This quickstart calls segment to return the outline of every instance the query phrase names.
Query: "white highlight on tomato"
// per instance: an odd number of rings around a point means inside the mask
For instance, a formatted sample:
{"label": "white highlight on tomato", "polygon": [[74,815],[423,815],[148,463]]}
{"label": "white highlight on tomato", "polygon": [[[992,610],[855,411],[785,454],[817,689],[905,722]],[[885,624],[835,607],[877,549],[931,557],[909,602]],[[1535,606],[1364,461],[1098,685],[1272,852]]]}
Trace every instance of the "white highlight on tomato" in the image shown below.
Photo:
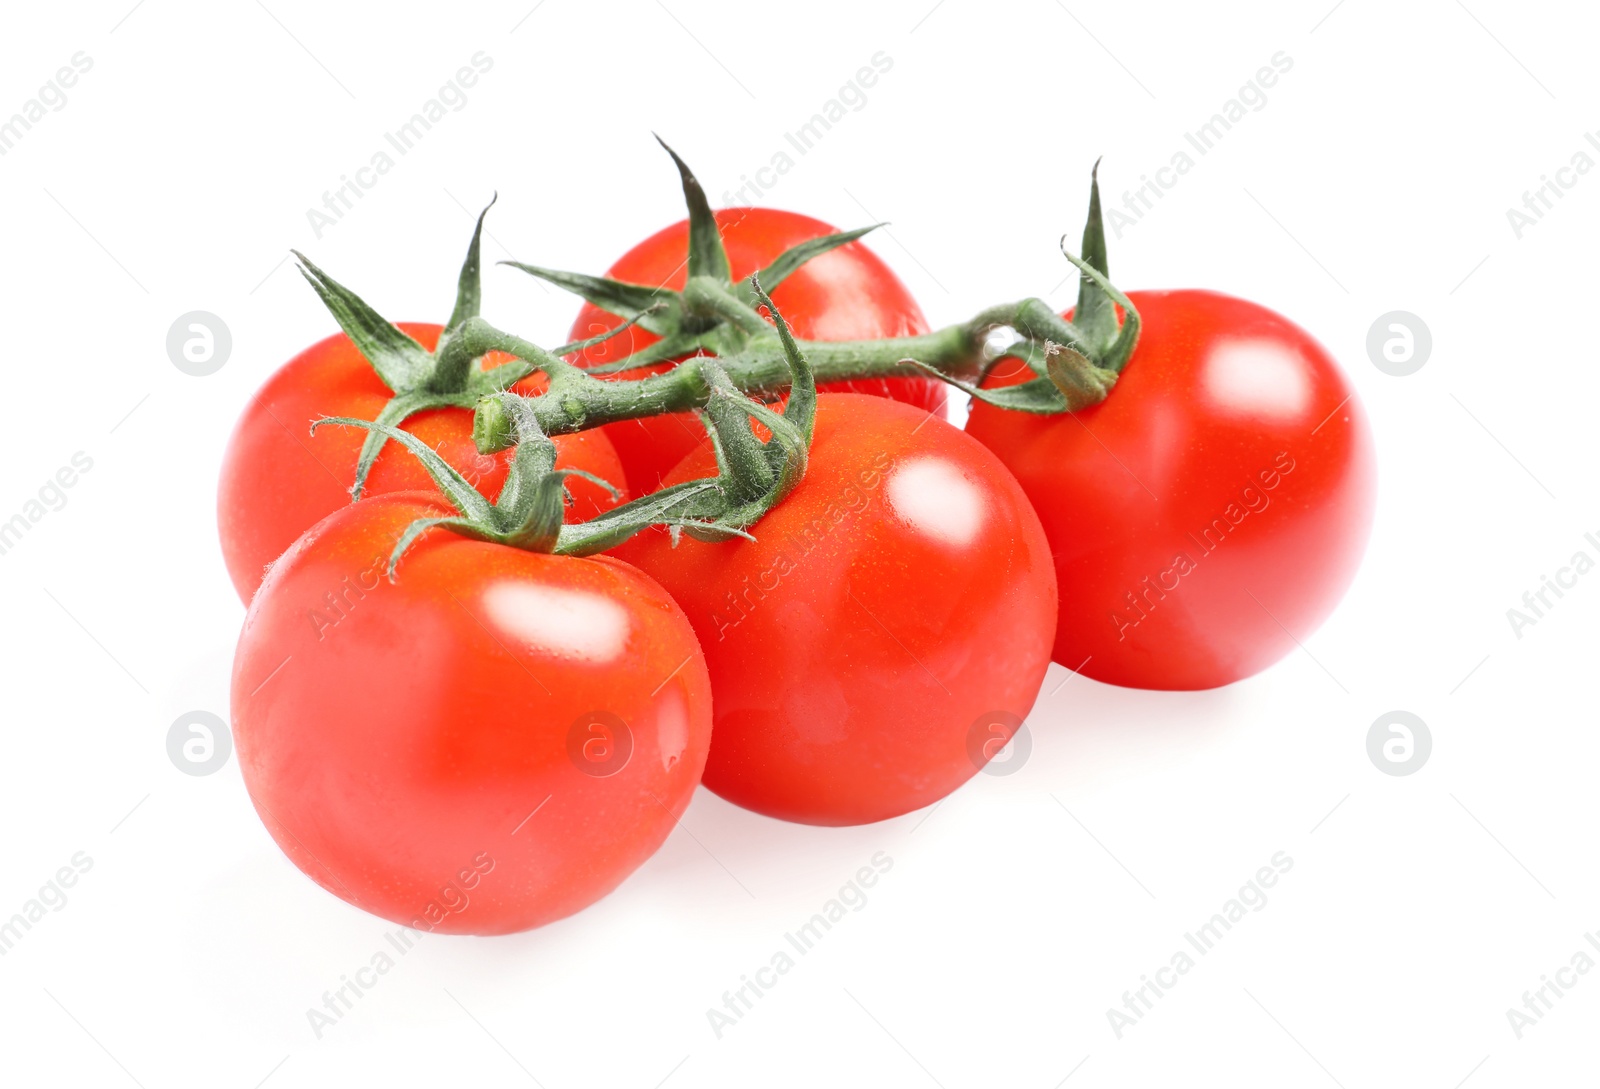
{"label": "white highlight on tomato", "polygon": [[486,587],[482,599],[491,626],[510,633],[520,644],[556,657],[603,663],[623,657],[631,625],[626,610],[618,603],[600,594],[517,582],[498,582]]}
{"label": "white highlight on tomato", "polygon": [[891,511],[918,531],[950,545],[963,546],[970,544],[978,535],[984,519],[984,499],[978,489],[947,461],[932,457],[918,457],[903,462],[892,470],[886,485],[886,498]]}
{"label": "white highlight on tomato", "polygon": [[687,749],[689,741],[689,720],[687,703],[678,688],[670,686],[664,690],[657,712],[657,742],[663,769],[669,771],[678,763]]}
{"label": "white highlight on tomato", "polygon": [[1298,415],[1306,409],[1312,395],[1306,366],[1284,352],[1282,346],[1247,339],[1229,342],[1215,349],[1205,363],[1204,374],[1205,395],[1219,408],[1232,414],[1278,419]]}

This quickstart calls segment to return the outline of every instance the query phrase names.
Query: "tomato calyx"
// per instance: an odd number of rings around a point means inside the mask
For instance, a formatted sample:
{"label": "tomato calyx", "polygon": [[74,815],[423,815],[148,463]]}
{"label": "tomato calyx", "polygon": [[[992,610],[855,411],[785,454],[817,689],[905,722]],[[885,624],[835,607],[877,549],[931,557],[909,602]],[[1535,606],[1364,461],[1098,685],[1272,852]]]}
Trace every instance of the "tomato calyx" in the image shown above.
{"label": "tomato calyx", "polygon": [[1004,355],[1023,361],[1037,377],[1018,384],[991,389],[982,388],[981,380],[969,383],[924,363],[919,366],[981,402],[1005,409],[1043,415],[1078,411],[1104,401],[1137,345],[1141,324],[1136,306],[1108,280],[1108,261],[1097,175],[1098,160],[1091,174],[1091,195],[1079,256],[1069,251],[1065,234],[1060,241],[1061,254],[1080,271],[1079,297],[1071,320],[1061,317],[1044,300],[1032,299],[983,313],[969,323],[991,330],[1009,328],[1019,339],[996,354],[983,375]]}
{"label": "tomato calyx", "polygon": [[[505,390],[535,371],[537,363],[521,357],[487,368],[475,365],[477,357],[461,351],[461,330],[478,318],[481,301],[480,247],[484,218],[497,199],[497,194],[480,213],[458,279],[457,297],[449,321],[431,352],[299,252],[292,250],[301,272],[345,333],[370,364],[378,377],[394,394],[375,419],[359,455],[350,496],[360,499],[376,458],[395,429],[416,413],[440,407],[472,408],[482,398]],[[557,349],[557,354],[581,350],[630,328],[632,320],[603,335]]]}
{"label": "tomato calyx", "polygon": [[[733,282],[723,237],[703,188],[692,170],[660,136],[655,137],[677,168],[688,215],[689,232],[685,287],[681,291],[513,261],[502,263],[554,284],[619,317],[631,319],[660,340],[617,363],[589,368],[589,373],[602,377],[702,353],[729,356],[744,350],[753,338],[770,337],[770,329],[758,312],[759,301],[748,280]],[[878,225],[826,235],[789,248],[756,274],[770,292],[808,261],[861,238]]]}
{"label": "tomato calyx", "polygon": [[[789,399],[780,412],[741,393],[716,358],[703,357],[696,364],[709,391],[701,417],[708,427],[719,469],[717,476],[680,483],[611,509],[586,522],[566,523],[566,478],[577,475],[617,493],[610,483],[580,470],[556,470],[556,448],[541,425],[538,411],[549,395],[530,397],[504,390],[489,395],[475,405],[474,433],[480,445],[508,443],[516,447],[506,481],[492,504],[462,474],[422,440],[385,422],[330,416],[312,424],[359,427],[399,443],[420,461],[458,515],[417,520],[408,526],[397,541],[387,563],[391,582],[402,557],[423,534],[439,526],[469,537],[536,552],[577,556],[591,555],[609,549],[649,526],[662,525],[705,542],[752,536],[745,530],[783,500],[804,477],[818,402],[814,376],[782,316],[753,276],[754,295],[772,313],[790,370]],[[757,437],[751,421],[760,422],[771,436],[766,442]],[[541,351],[528,344],[525,348],[535,359]]]}

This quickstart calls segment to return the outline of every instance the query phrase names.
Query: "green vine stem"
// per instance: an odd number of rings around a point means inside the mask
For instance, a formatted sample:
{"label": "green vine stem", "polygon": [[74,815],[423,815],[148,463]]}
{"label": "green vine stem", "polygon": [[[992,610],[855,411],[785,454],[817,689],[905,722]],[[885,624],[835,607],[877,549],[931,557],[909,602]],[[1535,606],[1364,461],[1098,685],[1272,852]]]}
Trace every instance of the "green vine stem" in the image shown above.
{"label": "green vine stem", "polygon": [[[461,511],[452,528],[524,547],[585,552],[607,547],[635,531],[639,516],[709,535],[739,532],[794,485],[803,470],[816,382],[927,374],[953,384],[981,402],[1039,415],[1076,411],[1103,401],[1132,355],[1141,328],[1137,308],[1108,280],[1096,167],[1079,258],[1062,243],[1062,253],[1080,272],[1079,300],[1071,322],[1038,297],[987,308],[967,321],[918,336],[846,342],[795,341],[766,293],[813,258],[858,239],[874,228],[840,232],[798,244],[746,281],[731,282],[723,241],[701,185],[680,157],[667,147],[680,177],[689,215],[687,278],[682,292],[509,261],[522,271],[560,286],[623,319],[605,335],[547,350],[480,317],[480,240],[487,206],[479,216],[459,278],[455,308],[434,352],[429,352],[298,252],[301,272],[395,396],[374,421],[337,420],[368,429],[351,494],[358,498],[373,461],[386,441],[399,441],[420,457]],[[590,522],[586,531],[560,527],[561,478],[546,465],[551,437],[639,417],[703,409],[723,467],[715,502],[703,481],[680,492],[645,497],[655,505],[625,505]],[[532,443],[541,458],[513,475],[499,505],[475,504],[434,453],[399,429],[409,415],[441,404],[475,409],[474,442],[483,454]],[[636,325],[660,339],[622,360],[587,370],[564,359]],[[1034,377],[1017,384],[985,390],[981,382],[1000,354],[1022,359]],[[549,385],[538,397],[509,394],[515,384],[541,371]],[[627,380],[615,375],[681,359],[665,371]],[[748,432],[751,417],[760,420],[775,436],[763,444]],[[998,353],[990,347],[997,330],[1010,330],[1015,340]],[[491,352],[505,353],[512,361],[485,368],[481,361]],[[790,396],[783,415],[760,403]],[[805,417],[800,441],[789,408]]]}
{"label": "green vine stem", "polygon": [[[1054,368],[1040,379],[1001,391],[984,391],[975,386],[989,362],[985,349],[996,329],[1009,328],[1044,349],[1063,348],[1087,362],[1084,337],[1040,299],[989,308],[967,322],[915,337],[839,342],[799,341],[799,348],[811,364],[818,382],[928,374],[951,382],[971,394],[1016,410],[1049,413],[1077,410],[1102,401],[1115,381],[1116,370],[1091,364],[1076,371]],[[536,407],[540,426],[550,435],[582,430],[615,421],[702,408],[712,392],[698,357],[665,372],[630,380],[607,380],[475,318],[462,325],[450,348],[467,355],[501,351],[520,357],[548,375],[551,385]],[[744,394],[766,399],[784,393],[790,377],[780,341],[769,331],[751,336],[736,352],[715,356],[734,386]],[[476,435],[480,452],[489,453],[514,444],[510,429],[480,420]],[[1137,336],[1137,314],[1119,291],[1113,296],[1132,317],[1119,334],[1128,341]],[[636,369],[640,363],[632,357],[606,368],[613,371]]]}

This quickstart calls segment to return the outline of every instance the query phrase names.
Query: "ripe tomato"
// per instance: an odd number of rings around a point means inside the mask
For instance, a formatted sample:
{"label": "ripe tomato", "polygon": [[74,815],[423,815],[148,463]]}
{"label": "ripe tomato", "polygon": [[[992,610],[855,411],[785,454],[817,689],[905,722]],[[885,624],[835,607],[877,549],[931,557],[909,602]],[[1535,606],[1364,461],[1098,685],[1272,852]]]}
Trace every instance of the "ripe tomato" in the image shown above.
{"label": "ripe tomato", "polygon": [[[1013,470],[1042,520],[1054,553],[1061,605],[1054,651],[1055,661],[1107,683],[1154,689],[1209,689],[1255,674],[1286,655],[1327,617],[1351,582],[1368,538],[1375,498],[1374,456],[1365,412],[1335,361],[1309,334],[1280,315],[1250,302],[1205,290],[1135,292],[1129,296],[1143,317],[1143,333],[1131,360],[1104,403],[1068,416],[1040,417],[975,404],[966,428]],[[1018,364],[988,383],[1003,386],[1032,375]]]}
{"label": "ripe tomato", "polygon": [[330,892],[382,918],[429,931],[486,934],[523,930],[569,915],[607,894],[657,849],[689,802],[706,758],[711,727],[709,683],[702,654],[682,610],[647,576],[620,561],[535,554],[434,529],[404,555],[394,584],[383,573],[395,541],[412,520],[454,514],[437,496],[399,492],[343,506],[300,538],[273,568],[249,607],[232,674],[232,724],[245,783],[262,820],[289,859]]}
{"label": "ripe tomato", "polygon": [[[909,336],[929,332],[927,321],[906,287],[876,255],[857,241],[810,260],[770,292],[797,338],[835,341]],[[631,492],[640,496],[656,489],[665,475],[706,437],[706,431],[691,412],[613,423],[602,428],[623,460]],[[757,272],[794,245],[835,232],[835,228],[808,216],[767,208],[729,208],[715,213],[735,281]],[[623,255],[605,274],[612,279],[682,290],[686,279],[688,220],[683,220],[656,233]],[[821,384],[819,390],[867,393],[902,401],[943,416],[946,402],[944,385],[936,380],[914,377],[896,377]],[[653,343],[658,338],[637,326],[579,354],[573,360],[588,367],[618,360]],[[586,339],[616,327],[622,319],[585,302],[573,324],[569,340]],[[619,377],[638,377],[648,371],[626,372]]]}
{"label": "ripe tomato", "polygon": [[[240,598],[247,604],[261,582],[264,571],[301,533],[330,513],[350,503],[356,465],[366,433],[353,428],[325,427],[310,434],[311,421],[328,415],[374,419],[393,396],[348,337],[341,333],[312,345],[273,374],[242,413],[224,456],[219,483],[218,518],[225,563]],[[512,453],[480,456],[472,442],[472,411],[448,406],[410,416],[403,427],[432,446],[492,500],[503,483]],[[624,489],[622,465],[606,437],[591,431],[556,437],[558,467],[584,469]],[[430,478],[414,457],[390,443],[380,453],[367,480],[364,495],[433,488]],[[586,519],[620,502],[599,486],[578,477],[570,477],[574,519]],[[398,327],[431,351],[443,327],[431,323],[401,323]]]}
{"label": "ripe tomato", "polygon": [[[715,726],[704,784],[738,805],[784,819],[824,825],[857,824],[891,818],[937,801],[972,776],[1012,734],[1031,708],[1048,664],[1056,610],[1054,577],[1042,529],[1016,482],[993,455],[950,424],[892,400],[849,394],[822,394],[806,476],[791,494],[750,529],[756,539],[706,543],[649,529],[615,550],[658,580],[684,608],[705,650],[713,686]],[[695,452],[668,475],[668,484],[715,473],[714,453],[708,446]]]}

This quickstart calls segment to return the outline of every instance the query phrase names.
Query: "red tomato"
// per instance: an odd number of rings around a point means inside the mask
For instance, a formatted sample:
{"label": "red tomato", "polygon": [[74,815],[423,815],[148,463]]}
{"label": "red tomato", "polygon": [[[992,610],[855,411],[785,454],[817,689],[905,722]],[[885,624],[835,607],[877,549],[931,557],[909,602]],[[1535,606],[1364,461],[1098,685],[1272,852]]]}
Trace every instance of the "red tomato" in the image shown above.
{"label": "red tomato", "polygon": [[383,572],[401,531],[414,519],[454,514],[436,496],[400,492],[345,505],[300,538],[272,569],[247,614],[233,669],[232,724],[244,780],[262,821],[290,859],[327,890],[375,915],[422,930],[489,935],[526,929],[564,917],[605,896],[657,849],[687,806],[705,762],[711,728],[709,683],[702,655],[683,613],[655,582],[620,561],[535,554],[434,529],[405,554],[393,584]]}
{"label": "red tomato", "polygon": [[[713,685],[715,728],[704,784],[738,805],[784,819],[824,825],[859,824],[893,817],[938,801],[974,774],[1012,734],[1032,706],[1048,664],[1056,610],[1054,577],[1043,531],[1016,482],[993,455],[945,421],[891,400],[848,394],[822,394],[807,474],[794,492],[750,529],[757,540],[703,543],[684,536],[674,548],[664,530],[648,530],[615,550],[658,580],[684,608],[705,650]],[[710,447],[697,450],[667,477],[668,484],[716,472]]]}
{"label": "red tomato", "polygon": [[[930,331],[925,318],[904,284],[864,245],[857,241],[809,261],[770,292],[797,339],[834,341],[911,336]],[[621,455],[631,492],[640,496],[656,489],[665,475],[706,437],[706,430],[690,412],[609,424],[602,428]],[[836,228],[807,216],[768,208],[730,208],[715,212],[735,282],[757,272],[794,245],[835,232]],[[605,274],[611,278],[681,291],[686,281],[688,226],[686,219],[660,231],[626,253]],[[945,386],[936,380],[908,376],[821,384],[819,390],[867,393],[902,401],[943,416],[946,402]],[[655,342],[658,338],[637,326],[576,356],[574,361],[587,366],[616,361]],[[620,318],[585,302],[573,324],[570,340],[587,339],[620,325]],[[637,371],[619,377],[637,377],[649,371]]]}
{"label": "red tomato", "polygon": [[[1251,302],[1207,291],[1132,292],[1144,326],[1135,354],[1104,403],[1069,416],[1040,417],[974,404],[966,429],[1005,461],[1031,499],[1052,545],[1062,603],[1053,656],[1057,662],[1108,683],[1154,689],[1209,689],[1253,675],[1288,654],[1328,616],[1351,582],[1365,547],[1375,503],[1375,461],[1365,412],[1335,361],[1309,334],[1280,315]],[[1005,386],[1032,375],[1018,364],[989,383]]]}
{"label": "red tomato", "polygon": [[[273,374],[242,413],[224,455],[219,484],[218,515],[222,547],[229,574],[241,599],[247,603],[261,583],[264,570],[304,531],[330,513],[349,504],[359,452],[368,433],[354,428],[328,426],[310,434],[311,421],[329,415],[373,420],[393,396],[355,346],[342,332],[309,347]],[[448,406],[413,415],[402,426],[428,443],[492,500],[503,483],[513,452],[479,456],[472,441],[472,411]],[[555,437],[559,468],[585,469],[623,489],[625,485],[620,459],[604,435],[591,431]],[[377,457],[363,493],[368,496],[407,490],[432,490],[434,485],[417,459],[390,442]],[[574,520],[587,519],[619,502],[602,488],[579,477],[569,477]],[[436,324],[401,323],[398,327],[431,351],[443,327]]]}

